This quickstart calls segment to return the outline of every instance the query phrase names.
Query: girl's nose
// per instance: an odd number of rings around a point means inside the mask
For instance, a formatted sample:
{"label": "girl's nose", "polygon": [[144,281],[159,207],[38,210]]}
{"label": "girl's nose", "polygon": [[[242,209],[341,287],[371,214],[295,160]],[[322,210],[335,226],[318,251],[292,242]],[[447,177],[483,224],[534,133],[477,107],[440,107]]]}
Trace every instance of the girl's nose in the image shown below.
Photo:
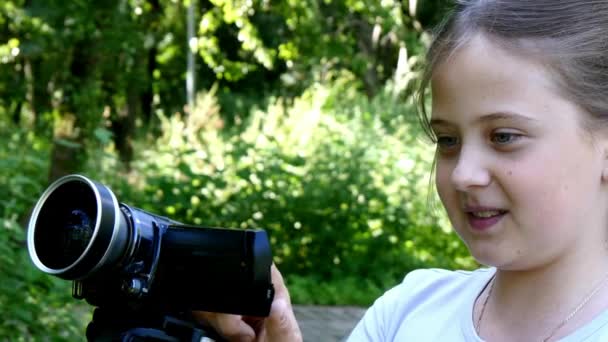
{"label": "girl's nose", "polygon": [[491,181],[491,175],[486,165],[487,159],[483,157],[483,153],[473,148],[465,148],[464,145],[461,149],[457,163],[451,174],[451,181],[455,188],[460,191],[466,191],[472,188],[488,186]]}

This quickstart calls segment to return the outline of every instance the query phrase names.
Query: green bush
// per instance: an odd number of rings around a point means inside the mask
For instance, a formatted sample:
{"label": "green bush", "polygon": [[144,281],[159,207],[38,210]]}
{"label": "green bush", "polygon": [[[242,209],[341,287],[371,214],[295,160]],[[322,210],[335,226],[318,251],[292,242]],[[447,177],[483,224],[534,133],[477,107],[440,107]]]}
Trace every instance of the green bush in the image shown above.
{"label": "green bush", "polygon": [[[347,286],[350,293],[363,293],[372,289],[374,296],[397,282],[410,270],[421,267],[471,268],[473,264],[464,247],[450,230],[442,212],[429,210],[429,173],[432,161],[432,147],[423,142],[413,116],[411,104],[397,101],[387,92],[370,101],[345,82],[329,87],[316,84],[289,106],[280,97],[271,102],[267,109],[254,111],[236,134],[226,134],[219,113],[219,108],[213,92],[201,95],[197,110],[188,116],[162,117],[164,135],[154,143],[142,146],[130,177],[125,181],[107,174],[105,181],[113,187],[121,200],[188,224],[242,228],[260,227],[269,231],[275,261],[294,287],[292,294],[295,302],[319,303],[370,304],[372,297],[351,297],[339,286]],[[325,284],[326,293],[318,296],[319,284]],[[349,279],[366,279],[362,284]]]}
{"label": "green bush", "polygon": [[[259,227],[269,231],[275,261],[285,276],[294,303],[368,305],[385,290],[399,281],[410,270],[421,267],[472,268],[474,264],[464,247],[450,230],[444,213],[429,209],[429,173],[432,161],[432,148],[420,138],[411,103],[395,100],[388,89],[369,101],[346,77],[329,86],[316,84],[293,102],[280,98],[270,99],[267,107],[253,110],[247,120],[228,130],[221,118],[219,105],[213,91],[199,96],[197,110],[187,116],[161,117],[163,135],[155,140],[138,141],[136,158],[130,172],[125,172],[111,146],[94,151],[87,167],[87,175],[110,186],[121,201],[189,224],[241,228]],[[34,268],[26,252],[24,224],[35,201],[46,185],[50,143],[28,131],[11,126],[2,120],[0,151],[0,189],[5,194],[0,200],[0,295],[0,337],[10,340],[80,340],[90,316],[90,308],[70,297],[70,283],[43,274]]]}
{"label": "green bush", "polygon": [[0,136],[3,137],[0,146],[0,191],[3,195],[0,199],[0,280],[0,337],[4,340],[16,341],[73,340],[78,339],[84,333],[84,323],[87,319],[86,310],[71,299],[70,283],[46,275],[37,270],[30,261],[26,246],[26,234],[24,226],[30,211],[45,185],[48,172],[48,146],[43,140],[36,137],[30,132],[15,127],[0,125]]}

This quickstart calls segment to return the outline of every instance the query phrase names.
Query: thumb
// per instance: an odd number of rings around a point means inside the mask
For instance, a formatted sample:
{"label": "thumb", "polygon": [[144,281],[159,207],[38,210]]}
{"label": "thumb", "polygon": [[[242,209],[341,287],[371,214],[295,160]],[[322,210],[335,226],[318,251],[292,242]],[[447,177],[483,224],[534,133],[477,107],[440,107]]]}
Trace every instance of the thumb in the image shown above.
{"label": "thumb", "polygon": [[295,342],[302,341],[301,333],[291,304],[290,297],[282,276],[273,263],[271,270],[272,280],[275,287],[275,297],[272,304],[270,314],[266,319],[265,330],[265,341],[272,342],[278,341]]}

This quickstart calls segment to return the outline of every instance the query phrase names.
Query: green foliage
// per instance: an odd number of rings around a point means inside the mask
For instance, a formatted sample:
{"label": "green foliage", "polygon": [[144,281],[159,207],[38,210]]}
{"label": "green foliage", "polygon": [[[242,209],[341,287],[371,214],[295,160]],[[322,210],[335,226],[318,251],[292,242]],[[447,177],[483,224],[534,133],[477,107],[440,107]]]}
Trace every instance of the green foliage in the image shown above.
{"label": "green foliage", "polygon": [[[359,85],[370,98],[380,92],[386,81],[396,78],[400,72],[398,65],[409,65],[409,58],[420,54],[425,47],[421,40],[423,29],[410,3],[392,0],[304,1],[230,0],[193,1],[181,0],[110,0],[106,1],[8,0],[0,4],[0,98],[0,104],[11,113],[10,119],[17,124],[34,129],[40,135],[57,137],[80,147],[73,151],[74,159],[86,161],[89,148],[96,147],[99,129],[107,129],[122,159],[128,162],[132,157],[132,141],[140,134],[157,133],[156,111],[167,117],[184,110],[185,60],[191,49],[197,55],[196,82],[200,89],[208,89],[216,82],[231,95],[243,94],[264,104],[268,94],[291,100],[316,81],[331,81],[338,71],[347,71],[356,76]],[[190,3],[195,3],[196,37],[187,37],[186,28],[187,9]],[[221,114],[231,126],[250,111],[234,113],[227,107]],[[434,9],[444,0],[422,1],[422,9]],[[60,175],[62,166],[53,161],[50,168]],[[78,170],[67,163],[63,169]],[[232,104],[223,97],[224,105]]]}
{"label": "green foliage", "polygon": [[[417,126],[411,124],[412,106],[385,95],[371,101],[346,85],[347,80],[334,88],[316,84],[289,106],[279,97],[264,110],[255,111],[236,134],[225,134],[214,92],[199,97],[199,107],[187,117],[162,118],[164,135],[153,145],[143,146],[134,166],[132,181],[119,183],[111,174],[106,179],[123,201],[189,224],[241,228],[263,227],[270,233],[275,261],[286,275],[296,276],[295,301],[314,299],[311,278],[327,282],[326,293],[313,301],[329,303],[352,301],[359,304],[367,303],[378,291],[398,282],[407,271],[421,267],[469,268],[474,266],[464,247],[449,229],[443,213],[428,209],[428,188],[432,157],[432,148],[419,139]],[[352,298],[336,290],[341,281],[352,287]],[[353,277],[367,281],[357,286]]]}
{"label": "green foliage", "polygon": [[[445,0],[409,2],[389,0],[304,1],[230,0],[197,1],[197,40],[186,41],[186,10],[190,0],[112,0],[108,1],[8,0],[0,2],[0,192],[0,321],[0,340],[79,340],[90,310],[70,298],[69,283],[42,274],[31,265],[25,247],[25,225],[30,211],[52,171],[57,169],[57,157],[80,162],[87,175],[111,186],[121,201],[191,224],[240,228],[261,227],[270,231],[275,259],[287,280],[294,302],[305,303],[366,305],[410,270],[419,267],[471,268],[475,266],[440,211],[429,210],[429,174],[432,150],[420,140],[409,94],[415,84],[425,40],[423,29],[439,20]],[[197,52],[197,83],[202,92],[195,110],[184,110],[185,62],[189,47]],[[130,142],[136,146],[132,159],[127,152]],[[414,14],[412,3],[421,5]],[[132,161],[129,169],[123,161]]]}
{"label": "green foliage", "polygon": [[12,341],[53,340],[71,341],[80,339],[85,329],[84,323],[91,319],[87,308],[78,305],[70,296],[71,292],[70,283],[43,274],[33,266],[26,251],[24,242],[25,236],[23,228],[14,221],[1,218],[0,223],[0,276],[3,280],[0,284],[0,305],[3,309],[0,315],[0,335],[3,339]]}
{"label": "green foliage", "polygon": [[265,76],[265,85],[277,79],[272,75],[279,70],[283,95],[298,93],[307,87],[314,78],[328,79],[327,70],[347,70],[363,81],[367,95],[372,95],[382,88],[383,83],[392,77],[399,56],[398,51],[404,49],[412,55],[419,53],[423,47],[419,39],[423,31],[414,14],[408,12],[403,2],[389,0],[325,1],[308,0],[300,1],[280,1],[272,4],[268,1],[230,0],[214,0],[201,17],[197,45],[199,55],[219,80],[240,81],[241,87],[260,89],[259,76]]}
{"label": "green foliage", "polygon": [[0,199],[0,280],[0,308],[0,337],[4,340],[18,341],[49,340],[49,336],[53,336],[53,340],[73,340],[82,335],[84,327],[85,311],[70,299],[71,292],[69,283],[43,274],[34,267],[29,258],[26,248],[26,235],[24,227],[28,214],[46,184],[48,165],[48,143],[35,137],[32,133],[15,127],[5,125],[5,121],[0,121],[0,181],[0,191],[3,195]]}
{"label": "green foliage", "polygon": [[370,279],[353,276],[349,276],[328,280],[313,276],[309,276],[287,275],[285,280],[289,290],[291,298],[294,303],[325,305],[357,305],[363,307],[367,307],[390,287],[395,284],[394,279],[388,279],[379,285]]}

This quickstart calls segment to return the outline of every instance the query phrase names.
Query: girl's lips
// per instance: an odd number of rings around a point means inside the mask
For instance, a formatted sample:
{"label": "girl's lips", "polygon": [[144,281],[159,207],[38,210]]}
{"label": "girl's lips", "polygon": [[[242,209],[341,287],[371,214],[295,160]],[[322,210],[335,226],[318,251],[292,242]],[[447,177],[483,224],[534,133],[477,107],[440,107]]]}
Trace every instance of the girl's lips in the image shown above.
{"label": "girl's lips", "polygon": [[487,230],[501,220],[508,212],[506,211],[500,211],[500,213],[496,215],[489,217],[481,217],[473,215],[473,213],[467,211],[467,218],[470,226],[476,231],[485,231]]}

